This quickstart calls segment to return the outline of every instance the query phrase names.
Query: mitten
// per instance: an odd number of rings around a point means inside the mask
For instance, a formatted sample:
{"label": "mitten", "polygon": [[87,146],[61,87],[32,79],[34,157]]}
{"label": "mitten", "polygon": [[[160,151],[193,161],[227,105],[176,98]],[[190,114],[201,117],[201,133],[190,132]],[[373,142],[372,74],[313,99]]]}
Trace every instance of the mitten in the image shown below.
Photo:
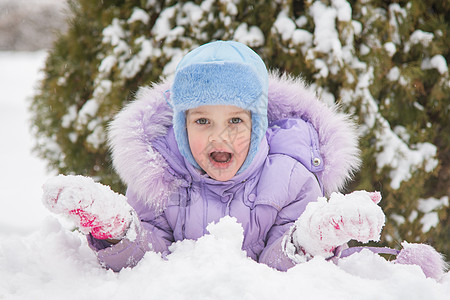
{"label": "mitten", "polygon": [[439,281],[444,275],[448,268],[448,264],[446,263],[443,255],[438,252],[431,246],[426,244],[410,243],[405,241],[401,243],[403,249],[399,250],[383,247],[352,247],[339,251],[335,251],[335,257],[332,258],[344,258],[366,249],[376,253],[387,254],[391,257],[396,255],[396,259],[392,262],[398,264],[416,265],[420,266],[426,277],[433,278]]}
{"label": "mitten", "polygon": [[49,179],[43,186],[43,204],[52,212],[63,216],[75,223],[79,230],[85,234],[91,233],[94,238],[101,239],[120,239],[124,237],[135,215],[133,208],[127,202],[125,196],[115,193],[107,186],[94,182],[91,178],[80,176],[68,176],[61,175]]}
{"label": "mitten", "polygon": [[393,262],[400,264],[417,265],[421,267],[424,274],[428,277],[440,280],[448,268],[448,264],[445,261],[443,255],[438,252],[432,247],[428,245],[424,244],[419,244],[409,243],[405,241],[401,244],[403,248],[398,254],[396,260]]}
{"label": "mitten", "polygon": [[328,202],[326,198],[320,197],[317,202],[312,202],[308,204],[304,212],[295,223],[292,232],[292,242],[295,246],[298,253],[308,254],[312,256],[320,255],[327,258],[334,255],[334,250],[339,246],[344,244],[353,239],[365,243],[371,240],[378,241],[380,237],[381,230],[384,225],[385,219],[385,215],[377,203],[381,200],[381,196],[379,192],[370,193],[365,191],[357,191],[350,194],[345,195],[337,193],[333,193]]}

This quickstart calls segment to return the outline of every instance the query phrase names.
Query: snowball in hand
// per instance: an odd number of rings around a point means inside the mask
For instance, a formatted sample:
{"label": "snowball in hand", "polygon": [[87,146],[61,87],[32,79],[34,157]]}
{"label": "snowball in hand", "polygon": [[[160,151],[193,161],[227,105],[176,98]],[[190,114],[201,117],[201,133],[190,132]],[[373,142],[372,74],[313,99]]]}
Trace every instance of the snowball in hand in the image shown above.
{"label": "snowball in hand", "polygon": [[91,178],[82,176],[70,176],[60,175],[50,179],[43,185],[43,203],[50,211],[64,216],[75,223],[84,234],[91,233],[95,238],[102,239],[119,239],[123,237],[132,220],[132,208],[127,202],[125,196],[115,193],[107,186],[94,182]]}
{"label": "snowball in hand", "polygon": [[326,257],[332,256],[335,248],[353,239],[365,243],[371,240],[378,241],[380,237],[381,230],[384,225],[385,220],[385,216],[382,210],[377,204],[381,199],[381,195],[377,192],[371,193],[364,191],[357,191],[350,194],[345,195],[338,193],[332,193],[329,200],[322,197],[316,202],[309,203],[305,211],[295,223],[296,228],[293,234],[293,240],[296,246],[302,247],[306,252],[312,255],[320,255]]}

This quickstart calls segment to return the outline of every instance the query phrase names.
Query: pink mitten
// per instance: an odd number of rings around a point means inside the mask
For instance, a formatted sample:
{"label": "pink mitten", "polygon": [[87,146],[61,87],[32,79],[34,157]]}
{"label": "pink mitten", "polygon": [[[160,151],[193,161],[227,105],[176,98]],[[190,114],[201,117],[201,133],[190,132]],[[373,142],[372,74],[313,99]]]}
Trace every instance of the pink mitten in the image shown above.
{"label": "pink mitten", "polygon": [[68,176],[60,175],[50,179],[43,185],[43,203],[50,211],[64,216],[75,223],[84,234],[91,233],[96,239],[121,239],[127,231],[133,219],[133,209],[127,202],[125,196],[115,193],[107,186],[94,182],[91,178],[80,176]]}
{"label": "pink mitten", "polygon": [[304,252],[313,256],[319,255],[325,257],[331,257],[335,248],[348,242],[353,239],[366,243],[370,240],[378,241],[380,237],[380,233],[385,221],[385,215],[377,203],[381,200],[381,196],[379,192],[370,193],[365,191],[358,191],[345,195],[337,193],[332,193],[328,202],[323,196],[316,202],[309,203],[306,209],[296,222],[292,235],[292,241],[297,248]]}

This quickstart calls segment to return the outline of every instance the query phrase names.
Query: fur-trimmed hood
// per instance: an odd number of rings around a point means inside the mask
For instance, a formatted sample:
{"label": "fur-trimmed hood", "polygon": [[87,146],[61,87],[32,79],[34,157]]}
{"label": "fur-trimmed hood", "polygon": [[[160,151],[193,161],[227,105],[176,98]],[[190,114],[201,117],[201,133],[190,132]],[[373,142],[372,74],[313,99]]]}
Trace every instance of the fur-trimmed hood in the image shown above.
{"label": "fur-trimmed hood", "polygon": [[[166,134],[172,125],[172,110],[166,101],[167,93],[171,86],[171,82],[167,81],[148,87],[144,87],[139,90],[134,101],[128,104],[111,122],[108,135],[114,166],[120,177],[134,192],[138,198],[153,207],[163,209],[171,192],[175,191],[182,183],[169,174],[167,162],[152,146],[152,141]],[[322,158],[323,167],[321,171],[315,173],[323,185],[325,194],[341,190],[359,167],[360,163],[357,132],[354,122],[350,119],[349,115],[339,112],[337,106],[329,106],[317,99],[313,92],[307,89],[303,81],[299,78],[271,73],[269,77],[268,104],[268,118],[269,124],[277,120],[288,118],[300,118],[311,123],[317,132],[319,144],[318,149]]]}

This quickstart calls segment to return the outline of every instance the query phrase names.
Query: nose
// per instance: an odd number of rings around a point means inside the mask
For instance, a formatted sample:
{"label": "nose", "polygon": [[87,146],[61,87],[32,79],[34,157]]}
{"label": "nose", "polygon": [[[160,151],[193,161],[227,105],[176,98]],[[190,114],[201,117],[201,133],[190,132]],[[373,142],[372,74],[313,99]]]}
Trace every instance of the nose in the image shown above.
{"label": "nose", "polygon": [[230,140],[231,133],[230,132],[230,128],[227,127],[229,126],[215,126],[211,131],[209,137],[209,142],[229,142]]}

